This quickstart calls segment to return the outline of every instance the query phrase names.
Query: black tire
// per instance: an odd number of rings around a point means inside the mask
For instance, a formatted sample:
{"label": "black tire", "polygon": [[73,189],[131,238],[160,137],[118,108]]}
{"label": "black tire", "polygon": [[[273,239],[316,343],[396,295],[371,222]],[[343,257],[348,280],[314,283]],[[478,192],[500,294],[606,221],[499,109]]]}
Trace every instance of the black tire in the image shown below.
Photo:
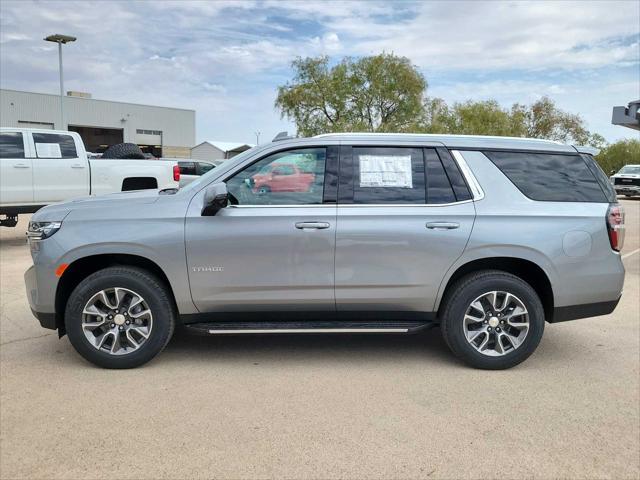
{"label": "black tire", "polygon": [[[536,349],[543,335],[545,323],[544,309],[539,297],[533,288],[519,277],[502,271],[487,270],[473,273],[466,276],[457,281],[448,291],[443,301],[444,305],[441,315],[441,329],[445,341],[453,353],[469,366],[481,369],[497,370],[510,368],[526,360]],[[520,299],[526,308],[529,315],[529,330],[522,343],[516,349],[509,351],[501,356],[488,356],[480,352],[470,345],[466,338],[463,325],[465,313],[473,301],[482,295],[492,291],[502,291],[513,294]]]}
{"label": "black tire", "polygon": [[132,143],[123,143],[109,146],[103,154],[101,158],[108,159],[145,159],[144,155],[140,148],[136,144]]}
{"label": "black tire", "polygon": [[[141,268],[125,266],[116,266],[97,271],[83,280],[73,291],[67,303],[65,313],[65,326],[70,342],[79,354],[89,361],[103,368],[122,369],[138,367],[151,360],[164,349],[173,334],[176,321],[176,310],[168,289],[156,276]],[[81,322],[85,305],[97,292],[114,287],[129,289],[140,294],[145,299],[153,316],[153,324],[148,338],[137,350],[120,355],[113,355],[90,344],[84,334]]]}

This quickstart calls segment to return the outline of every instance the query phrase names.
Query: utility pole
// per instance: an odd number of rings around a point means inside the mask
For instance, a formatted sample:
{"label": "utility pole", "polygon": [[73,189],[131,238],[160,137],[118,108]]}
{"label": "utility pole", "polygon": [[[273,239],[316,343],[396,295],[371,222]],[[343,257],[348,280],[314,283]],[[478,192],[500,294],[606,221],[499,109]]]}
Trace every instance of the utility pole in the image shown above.
{"label": "utility pole", "polygon": [[64,114],[64,86],[63,73],[62,50],[62,45],[67,43],[76,41],[76,37],[58,34],[52,35],[48,36],[43,40],[59,44],[58,45],[59,63],[60,91],[60,129],[66,130]]}
{"label": "utility pole", "polygon": [[261,134],[261,132],[259,131],[258,131],[254,132],[254,133],[256,137],[256,145],[259,145],[259,138]]}

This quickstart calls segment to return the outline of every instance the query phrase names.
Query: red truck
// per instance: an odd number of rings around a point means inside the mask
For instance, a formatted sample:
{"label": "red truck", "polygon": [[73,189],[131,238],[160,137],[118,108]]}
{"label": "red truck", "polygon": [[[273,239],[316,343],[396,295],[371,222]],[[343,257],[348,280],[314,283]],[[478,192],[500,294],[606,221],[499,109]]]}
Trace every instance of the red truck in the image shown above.
{"label": "red truck", "polygon": [[266,167],[252,177],[252,189],[255,194],[263,194],[269,192],[309,192],[315,180],[315,174],[301,170],[296,164],[280,163],[274,163]]}

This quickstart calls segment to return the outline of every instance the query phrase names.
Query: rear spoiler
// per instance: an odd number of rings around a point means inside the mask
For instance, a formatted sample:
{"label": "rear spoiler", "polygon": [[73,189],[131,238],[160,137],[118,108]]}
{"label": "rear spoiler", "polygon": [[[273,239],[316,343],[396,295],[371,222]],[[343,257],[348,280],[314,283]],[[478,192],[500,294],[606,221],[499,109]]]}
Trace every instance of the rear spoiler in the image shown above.
{"label": "rear spoiler", "polygon": [[593,147],[589,146],[585,146],[573,145],[573,146],[579,153],[590,154],[590,155],[595,156],[599,154],[600,150],[600,149]]}

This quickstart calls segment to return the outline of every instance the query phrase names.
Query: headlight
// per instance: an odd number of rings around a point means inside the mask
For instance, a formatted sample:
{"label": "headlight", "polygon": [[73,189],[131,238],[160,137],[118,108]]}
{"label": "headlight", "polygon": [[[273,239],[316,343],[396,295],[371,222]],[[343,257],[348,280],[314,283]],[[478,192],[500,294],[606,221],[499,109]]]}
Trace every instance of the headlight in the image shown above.
{"label": "headlight", "polygon": [[29,224],[27,234],[29,241],[36,241],[43,240],[50,237],[57,232],[60,228],[62,222],[35,222],[31,221]]}

